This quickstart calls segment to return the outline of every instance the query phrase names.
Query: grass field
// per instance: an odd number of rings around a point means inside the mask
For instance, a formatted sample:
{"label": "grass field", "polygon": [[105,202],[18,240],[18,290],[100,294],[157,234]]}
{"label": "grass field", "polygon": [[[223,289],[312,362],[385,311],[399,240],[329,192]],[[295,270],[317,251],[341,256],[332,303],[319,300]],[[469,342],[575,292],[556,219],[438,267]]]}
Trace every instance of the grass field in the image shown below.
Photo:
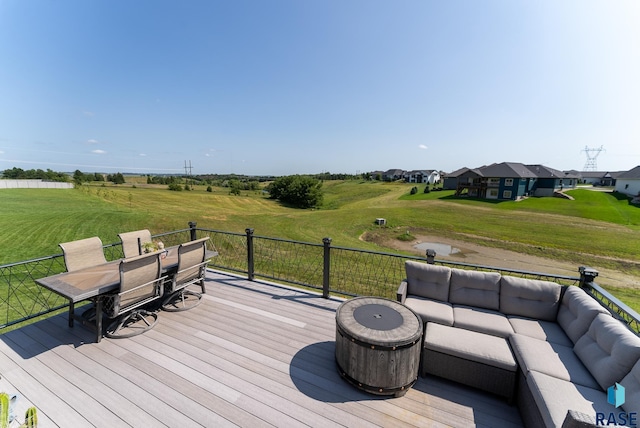
{"label": "grass field", "polygon": [[411,184],[364,182],[354,181],[325,181],[325,203],[322,210],[299,210],[284,207],[259,192],[244,192],[239,196],[231,196],[225,188],[214,188],[214,192],[205,192],[205,186],[195,186],[195,191],[171,192],[164,186],[149,186],[140,181],[134,186],[86,186],[71,190],[5,189],[0,192],[0,264],[59,253],[58,243],[97,235],[106,243],[117,242],[119,232],[147,227],[154,233],[186,228],[189,221],[197,221],[199,227],[238,232],[251,226],[257,235],[320,243],[323,237],[332,237],[333,245],[382,251],[388,250],[358,239],[365,231],[380,230],[374,224],[374,218],[383,217],[388,221],[387,233],[396,233],[396,228],[407,228],[429,234],[555,258],[580,265],[609,268],[640,276],[640,210],[614,194],[581,190],[568,191],[575,201],[556,198],[532,198],[519,202],[492,202],[453,198],[451,190],[410,195]]}

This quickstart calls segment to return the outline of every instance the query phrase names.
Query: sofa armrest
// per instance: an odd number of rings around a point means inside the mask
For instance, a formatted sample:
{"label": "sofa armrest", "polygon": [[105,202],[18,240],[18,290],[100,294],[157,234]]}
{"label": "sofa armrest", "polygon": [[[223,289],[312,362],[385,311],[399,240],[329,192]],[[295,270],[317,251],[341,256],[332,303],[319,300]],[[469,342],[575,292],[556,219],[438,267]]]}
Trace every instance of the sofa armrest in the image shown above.
{"label": "sofa armrest", "polygon": [[596,421],[594,417],[590,415],[580,412],[573,410],[568,410],[564,422],[563,420],[562,428],[579,428],[596,427]]}
{"label": "sofa armrest", "polygon": [[404,304],[405,300],[407,296],[407,287],[408,285],[406,279],[401,282],[401,283],[397,291],[397,301]]}

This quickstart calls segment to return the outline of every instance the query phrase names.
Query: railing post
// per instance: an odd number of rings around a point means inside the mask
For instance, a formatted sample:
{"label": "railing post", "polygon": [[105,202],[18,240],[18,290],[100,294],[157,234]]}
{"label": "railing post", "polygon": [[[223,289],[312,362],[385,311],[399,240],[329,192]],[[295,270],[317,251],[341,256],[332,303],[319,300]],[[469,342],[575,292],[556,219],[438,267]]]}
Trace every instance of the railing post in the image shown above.
{"label": "railing post", "polygon": [[195,221],[191,221],[189,222],[190,234],[190,240],[192,241],[197,239],[196,234],[196,227],[197,223]]}
{"label": "railing post", "polygon": [[252,228],[245,229],[247,240],[247,270],[248,278],[249,282],[254,280],[254,256],[253,239],[253,235],[254,229]]}
{"label": "railing post", "polygon": [[326,237],[323,240],[324,247],[324,251],[323,262],[324,260],[323,269],[323,298],[329,298],[330,282],[330,251],[332,238]]}
{"label": "railing post", "polygon": [[427,263],[429,264],[433,264],[435,263],[436,251],[432,249],[427,249],[426,251]]}
{"label": "railing post", "polygon": [[584,289],[587,288],[587,284],[594,282],[595,278],[598,276],[599,272],[595,269],[589,267],[581,266],[579,268],[580,277],[580,281],[579,286]]}

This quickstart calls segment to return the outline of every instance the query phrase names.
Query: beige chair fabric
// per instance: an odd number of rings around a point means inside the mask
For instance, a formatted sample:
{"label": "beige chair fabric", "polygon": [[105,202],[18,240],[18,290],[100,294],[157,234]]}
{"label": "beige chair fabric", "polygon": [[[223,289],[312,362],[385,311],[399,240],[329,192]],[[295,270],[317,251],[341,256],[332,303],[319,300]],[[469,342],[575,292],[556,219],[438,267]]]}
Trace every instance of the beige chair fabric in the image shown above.
{"label": "beige chair fabric", "polygon": [[178,250],[178,270],[174,278],[174,291],[184,287],[203,278],[203,264],[205,261],[206,243],[210,237],[207,237],[181,244]]}
{"label": "beige chair fabric", "polygon": [[[169,293],[162,305],[163,309],[169,311],[180,311],[189,309],[198,305],[201,300],[201,294],[205,293],[205,274],[207,262],[206,257],[206,244],[209,237],[199,239],[181,244],[178,249],[178,266],[171,282]],[[202,293],[198,293],[187,289],[187,287],[193,284],[199,285]]]}
{"label": "beige chair fabric", "polygon": [[[105,304],[107,316],[111,318],[120,317],[107,330],[107,337],[130,337],[141,333],[154,326],[157,319],[157,315],[140,308],[144,305],[162,297],[163,291],[162,284],[165,278],[161,276],[162,270],[160,252],[155,252],[121,260],[119,265],[120,279],[120,288],[118,293],[111,296]],[[129,333],[120,333],[120,331],[132,325]],[[153,321],[149,322],[150,317]]]}
{"label": "beige chair fabric", "polygon": [[135,231],[122,233],[118,235],[122,243],[122,247],[125,259],[126,258],[134,257],[142,254],[142,250],[141,245],[147,242],[151,242],[152,240],[151,233],[147,229]]}
{"label": "beige chair fabric", "polygon": [[107,263],[104,253],[102,242],[98,236],[59,244],[63,251],[65,264],[68,272],[76,271],[85,268]]}

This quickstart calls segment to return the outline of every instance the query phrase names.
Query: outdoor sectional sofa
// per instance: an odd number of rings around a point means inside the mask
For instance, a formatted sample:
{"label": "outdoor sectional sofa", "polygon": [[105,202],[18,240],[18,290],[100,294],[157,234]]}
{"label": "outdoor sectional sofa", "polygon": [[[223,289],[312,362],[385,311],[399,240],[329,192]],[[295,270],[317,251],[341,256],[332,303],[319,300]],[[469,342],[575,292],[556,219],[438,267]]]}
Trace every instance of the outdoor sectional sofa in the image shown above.
{"label": "outdoor sectional sofa", "polygon": [[[627,418],[640,411],[640,338],[578,286],[565,287],[553,282],[502,275],[497,272],[471,271],[412,261],[406,261],[406,278],[398,288],[397,299],[419,314],[425,324],[421,364],[421,375],[433,374],[501,395],[511,402],[516,401],[525,425],[531,427],[594,426],[598,417],[606,423],[611,416]],[[608,402],[607,390],[616,383],[625,387],[626,402],[618,408]]]}

